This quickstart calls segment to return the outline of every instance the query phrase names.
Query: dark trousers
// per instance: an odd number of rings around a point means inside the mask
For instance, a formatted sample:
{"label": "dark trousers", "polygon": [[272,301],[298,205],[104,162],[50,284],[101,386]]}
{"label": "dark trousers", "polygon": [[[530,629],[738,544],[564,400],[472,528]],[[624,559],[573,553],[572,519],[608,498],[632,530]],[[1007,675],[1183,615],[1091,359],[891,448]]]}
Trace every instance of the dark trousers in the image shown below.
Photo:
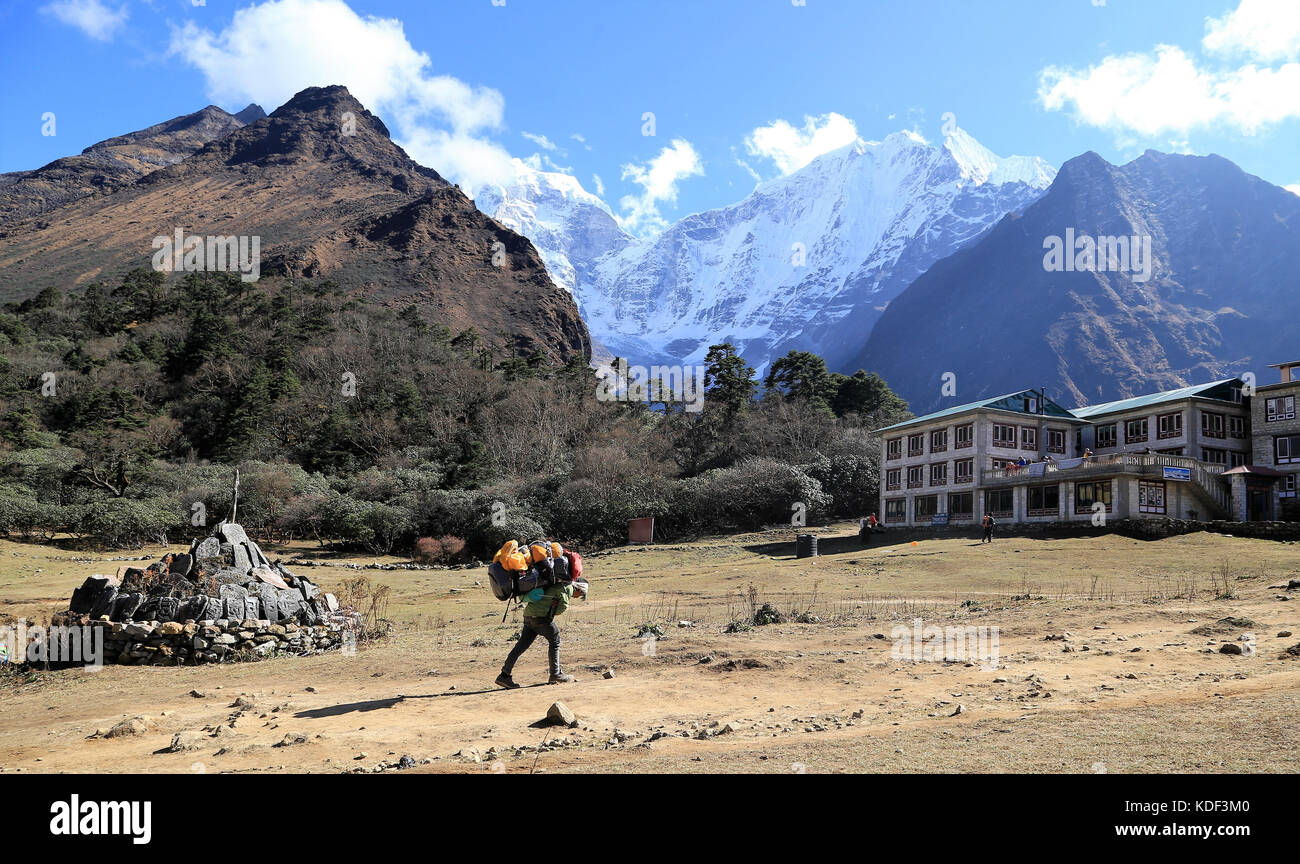
{"label": "dark trousers", "polygon": [[502,668],[503,674],[510,675],[518,659],[533,643],[539,635],[544,637],[549,644],[549,666],[551,675],[561,675],[559,660],[560,640],[560,630],[552,617],[533,617],[525,616],[519,639],[508,655]]}
{"label": "dark trousers", "polygon": [[991,542],[994,530],[994,526],[990,525],[983,528],[983,538],[981,542]]}

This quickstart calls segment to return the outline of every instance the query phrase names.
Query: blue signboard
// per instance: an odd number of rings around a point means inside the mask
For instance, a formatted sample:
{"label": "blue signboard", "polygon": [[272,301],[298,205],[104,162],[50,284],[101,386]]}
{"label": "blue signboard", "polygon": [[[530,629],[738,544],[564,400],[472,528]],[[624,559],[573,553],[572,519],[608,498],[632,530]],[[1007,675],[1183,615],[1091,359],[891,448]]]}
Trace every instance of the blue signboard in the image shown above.
{"label": "blue signboard", "polygon": [[1183,481],[1191,481],[1191,469],[1179,467],[1163,467],[1163,479]]}
{"label": "blue signboard", "polygon": [[931,524],[934,525],[945,526],[949,524],[949,513],[939,513],[933,515]]}

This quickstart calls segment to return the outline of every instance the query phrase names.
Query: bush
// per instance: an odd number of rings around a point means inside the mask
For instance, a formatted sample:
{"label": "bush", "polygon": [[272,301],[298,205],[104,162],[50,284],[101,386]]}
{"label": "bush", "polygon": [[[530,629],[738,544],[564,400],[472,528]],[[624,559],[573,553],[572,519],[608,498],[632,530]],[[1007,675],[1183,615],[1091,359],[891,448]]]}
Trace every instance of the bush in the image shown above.
{"label": "bush", "polygon": [[142,501],[129,499],[107,499],[85,506],[76,527],[82,533],[92,538],[102,546],[111,548],[130,547],[137,548],[148,542],[162,542],[169,531],[179,530],[188,523],[184,513],[170,503],[155,499]]}
{"label": "bush", "polygon": [[809,476],[819,482],[823,491],[833,498],[829,513],[838,516],[860,516],[878,510],[879,482],[879,459],[855,454],[835,455],[802,468]]}
{"label": "bush", "polygon": [[465,548],[465,540],[448,535],[440,538],[423,537],[416,540],[413,557],[418,562],[424,564],[449,564],[458,561],[461,557]]}
{"label": "bush", "polygon": [[752,530],[766,525],[789,524],[796,504],[802,504],[806,518],[810,521],[826,516],[833,499],[822,490],[820,483],[798,468],[767,458],[754,458],[729,468],[716,469],[684,482],[672,513],[672,530],[685,534],[718,533],[736,530]]}

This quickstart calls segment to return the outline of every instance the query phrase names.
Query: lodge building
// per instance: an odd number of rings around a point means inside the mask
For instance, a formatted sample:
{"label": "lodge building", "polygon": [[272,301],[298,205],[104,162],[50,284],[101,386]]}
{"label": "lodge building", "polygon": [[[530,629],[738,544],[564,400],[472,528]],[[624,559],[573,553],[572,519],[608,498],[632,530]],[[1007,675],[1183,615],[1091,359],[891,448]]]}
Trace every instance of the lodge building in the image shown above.
{"label": "lodge building", "polygon": [[987,512],[1003,523],[1090,520],[1103,509],[1108,518],[1169,517],[1196,520],[1300,520],[1296,493],[1300,478],[1300,418],[1294,407],[1300,399],[1300,361],[1279,365],[1281,382],[1251,389],[1238,377],[1069,410],[1034,389],[960,405],[877,430],[881,440],[880,517],[886,526],[977,525]]}

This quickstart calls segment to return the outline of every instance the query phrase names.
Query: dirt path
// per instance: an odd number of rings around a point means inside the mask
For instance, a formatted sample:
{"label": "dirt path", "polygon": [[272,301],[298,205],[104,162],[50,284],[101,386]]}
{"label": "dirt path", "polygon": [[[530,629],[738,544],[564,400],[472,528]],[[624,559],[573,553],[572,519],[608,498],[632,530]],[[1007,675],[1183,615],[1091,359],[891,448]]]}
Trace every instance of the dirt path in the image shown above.
{"label": "dirt path", "polygon": [[[1015,599],[998,593],[1018,555],[1051,562],[1060,552],[1028,541],[990,556],[954,542],[923,559],[902,547],[874,578],[892,582],[891,611],[877,618],[855,617],[843,610],[862,604],[862,563],[817,561],[823,580],[820,623],[782,623],[730,634],[717,619],[682,628],[665,618],[663,640],[636,639],[632,622],[689,582],[697,612],[739,603],[718,582],[755,580],[760,589],[784,583],[792,563],[712,543],[727,559],[709,561],[687,547],[596,558],[605,593],[567,621],[565,659],[578,684],[500,691],[491,686],[512,629],[480,594],[452,594],[439,578],[423,577],[407,597],[416,623],[438,608],[446,623],[436,627],[410,623],[396,637],[347,657],[282,658],[245,665],[59,672],[6,686],[0,729],[0,771],[204,772],[393,770],[401,755],[413,756],[416,771],[944,771],[1298,771],[1292,712],[1300,694],[1300,661],[1284,652],[1300,641],[1299,608],[1271,587],[1296,558],[1292,547],[1220,537],[1225,554],[1249,552],[1231,599],[1214,600],[1208,588],[1174,599],[1110,599],[1049,590]],[[909,604],[942,602],[930,562],[937,557],[969,570],[967,593],[990,597],[981,607],[952,603],[925,624],[999,627],[998,667],[960,662],[913,662],[892,657],[894,627],[910,627]],[[1125,566],[1152,585],[1172,578],[1205,548],[1179,546],[1178,539],[1145,544]],[[1190,632],[1229,615],[1252,619],[1253,656],[1221,655],[1221,644],[1240,641],[1241,627],[1210,636]],[[534,727],[557,698],[579,715],[577,728]],[[515,674],[520,683],[543,680],[544,650],[540,645],[526,654]],[[1036,563],[1040,583],[1063,589],[1078,579],[1068,569]],[[138,716],[143,731],[114,739],[94,734]],[[1097,538],[1107,554],[1134,556],[1123,540]],[[164,753],[179,732],[196,748]],[[473,580],[472,571],[451,571],[444,582]]]}

